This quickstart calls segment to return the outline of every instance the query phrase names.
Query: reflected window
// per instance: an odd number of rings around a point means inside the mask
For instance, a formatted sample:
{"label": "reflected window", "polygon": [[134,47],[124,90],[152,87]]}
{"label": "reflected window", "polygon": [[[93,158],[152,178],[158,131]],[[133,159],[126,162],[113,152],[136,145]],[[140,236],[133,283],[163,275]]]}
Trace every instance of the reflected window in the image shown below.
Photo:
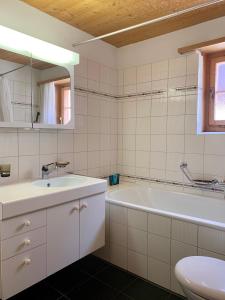
{"label": "reflected window", "polygon": [[57,101],[56,105],[57,113],[57,123],[62,124],[67,124],[71,119],[71,99],[70,82],[70,78],[64,78],[66,79],[58,80],[54,82],[56,90],[56,97]]}
{"label": "reflected window", "polygon": [[71,92],[69,87],[64,87],[62,91],[63,96],[62,99],[63,120],[63,124],[67,124],[71,119]]}
{"label": "reflected window", "polygon": [[38,82],[39,90],[39,111],[35,112],[38,117],[35,121],[39,123],[50,124],[62,124],[64,125],[69,123],[71,119],[71,95],[70,80],[69,76],[64,77],[52,79],[48,79],[44,81]]}

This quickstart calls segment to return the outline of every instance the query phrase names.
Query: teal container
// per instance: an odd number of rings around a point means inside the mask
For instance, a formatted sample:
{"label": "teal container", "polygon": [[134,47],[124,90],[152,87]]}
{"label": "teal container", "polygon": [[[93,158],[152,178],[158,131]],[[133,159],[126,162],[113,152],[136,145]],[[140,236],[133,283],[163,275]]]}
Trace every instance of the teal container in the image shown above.
{"label": "teal container", "polygon": [[113,174],[109,176],[109,182],[110,186],[119,184],[119,182],[120,174],[116,173],[114,174]]}

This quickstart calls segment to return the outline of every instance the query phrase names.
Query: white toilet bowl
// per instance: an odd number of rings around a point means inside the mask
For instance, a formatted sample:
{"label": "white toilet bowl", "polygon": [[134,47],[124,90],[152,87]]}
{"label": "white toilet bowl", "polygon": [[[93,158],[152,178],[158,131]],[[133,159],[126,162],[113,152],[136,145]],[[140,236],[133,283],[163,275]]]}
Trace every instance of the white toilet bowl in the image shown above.
{"label": "white toilet bowl", "polygon": [[225,261],[209,257],[199,256],[191,256],[180,260],[175,267],[175,273],[176,277],[182,288],[185,294],[189,300],[225,300]]}

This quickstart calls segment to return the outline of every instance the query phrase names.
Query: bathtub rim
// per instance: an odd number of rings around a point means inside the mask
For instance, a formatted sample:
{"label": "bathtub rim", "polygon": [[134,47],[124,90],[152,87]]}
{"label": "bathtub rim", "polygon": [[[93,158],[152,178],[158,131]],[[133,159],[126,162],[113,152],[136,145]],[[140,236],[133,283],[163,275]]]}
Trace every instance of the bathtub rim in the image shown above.
{"label": "bathtub rim", "polygon": [[[148,207],[147,206],[139,205],[131,203],[124,201],[114,199],[109,195],[112,193],[121,190],[129,188],[127,187],[121,187],[121,188],[114,190],[110,190],[106,192],[106,202],[111,204],[115,204],[120,206],[138,210],[141,211],[154,214],[156,215],[163,216],[182,221],[186,221],[186,222],[204,226],[206,227],[213,228],[218,230],[225,231],[225,223],[214,221],[208,219],[204,219],[183,214],[179,214],[171,212],[169,212],[157,209]],[[187,193],[177,192],[171,192],[174,193],[181,194],[185,194]],[[193,196],[198,196],[202,197],[199,195],[195,195]]]}

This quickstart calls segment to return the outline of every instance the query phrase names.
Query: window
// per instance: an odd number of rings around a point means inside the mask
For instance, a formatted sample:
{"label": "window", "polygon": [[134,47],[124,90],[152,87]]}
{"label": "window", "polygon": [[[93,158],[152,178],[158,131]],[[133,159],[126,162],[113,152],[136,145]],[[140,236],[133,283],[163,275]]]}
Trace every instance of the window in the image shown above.
{"label": "window", "polygon": [[[71,119],[72,110],[71,101],[71,90],[70,77],[65,76],[67,77],[63,77],[55,79],[50,79],[43,81],[38,82],[36,85],[47,88],[45,93],[46,97],[42,97],[43,91],[40,98],[41,103],[41,107],[45,107],[45,113],[46,123],[50,123],[50,119],[52,124],[63,124],[65,125],[69,123]],[[51,89],[48,87],[50,85]]]}
{"label": "window", "polygon": [[203,91],[202,95],[203,109],[203,131],[208,132],[225,132],[225,51],[219,51],[221,52],[205,53],[203,55]]}
{"label": "window", "polygon": [[71,102],[71,96],[70,83],[70,79],[68,78],[66,79],[54,81],[55,86],[56,90],[57,100],[57,123],[62,124],[68,124],[71,119],[71,109],[72,111]]}
{"label": "window", "polygon": [[61,91],[62,93],[61,109],[63,121],[63,124],[68,124],[71,119],[71,99],[70,95],[71,91],[70,92],[70,87],[63,87]]}

